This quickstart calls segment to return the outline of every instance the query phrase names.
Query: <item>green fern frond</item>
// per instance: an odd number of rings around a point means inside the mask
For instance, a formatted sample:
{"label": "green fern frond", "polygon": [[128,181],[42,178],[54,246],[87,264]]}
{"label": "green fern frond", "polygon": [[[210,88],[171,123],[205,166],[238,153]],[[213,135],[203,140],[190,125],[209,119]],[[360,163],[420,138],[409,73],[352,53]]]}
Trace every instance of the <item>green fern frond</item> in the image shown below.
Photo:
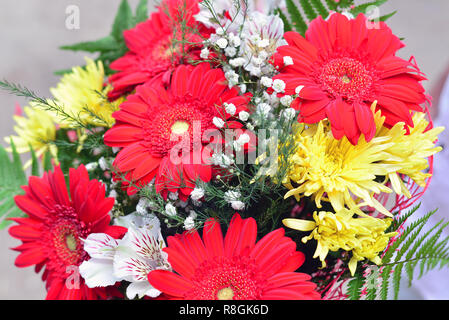
{"label": "green fern frond", "polygon": [[439,266],[440,268],[449,265],[449,237],[439,240],[442,234],[449,224],[449,222],[440,221],[423,234],[421,234],[422,229],[428,224],[430,218],[434,215],[436,211],[431,211],[408,226],[396,241],[392,244],[383,257],[382,282],[380,297],[383,299],[387,299],[390,285],[393,284],[393,295],[396,300],[399,293],[401,280],[404,268],[410,285],[414,278],[416,272],[419,271],[417,278],[421,278],[425,273]]}
{"label": "green fern frond", "polygon": [[[25,175],[20,157],[12,140],[11,139],[12,160],[5,149],[0,145],[0,220],[0,230],[6,227],[12,222],[7,218],[18,217],[22,216],[22,212],[15,204],[14,197],[22,192],[21,186],[26,184],[27,180]],[[33,167],[37,165],[34,163]]]}

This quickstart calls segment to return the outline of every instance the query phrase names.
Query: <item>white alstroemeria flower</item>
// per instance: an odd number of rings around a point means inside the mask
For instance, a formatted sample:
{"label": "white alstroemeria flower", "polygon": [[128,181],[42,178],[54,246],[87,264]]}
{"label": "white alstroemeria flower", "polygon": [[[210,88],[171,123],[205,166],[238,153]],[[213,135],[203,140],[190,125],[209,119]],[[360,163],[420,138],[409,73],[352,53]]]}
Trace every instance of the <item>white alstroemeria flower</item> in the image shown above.
{"label": "white alstroemeria flower", "polygon": [[159,218],[152,216],[142,216],[134,213],[121,218],[119,225],[126,226],[129,230],[121,240],[117,240],[106,234],[91,234],[84,241],[84,249],[90,255],[91,259],[83,262],[79,268],[81,276],[85,279],[86,285],[91,288],[96,287],[103,287],[112,285],[119,281],[125,280],[132,283],[128,286],[126,293],[129,299],[133,299],[136,295],[140,298],[146,295],[152,297],[156,297],[161,293],[150,285],[147,279],[148,273],[153,270],[160,269],[170,270],[171,268],[167,259],[168,255],[161,250],[166,246],[161,234]]}
{"label": "white alstroemeria flower", "polygon": [[79,267],[79,271],[87,286],[91,288],[96,287],[104,287],[112,285],[121,280],[121,279],[115,276],[113,270],[113,260],[119,241],[106,234],[102,233],[91,233],[84,241],[84,250],[90,255],[91,259],[83,262]]}
{"label": "white alstroemeria flower", "polygon": [[136,295],[140,298],[145,296],[154,297],[159,296],[161,292],[153,287],[147,280],[149,272],[159,269],[171,270],[167,259],[168,255],[161,249],[165,247],[165,243],[163,239],[159,228],[135,228],[131,227],[128,232],[120,242],[115,252],[113,263],[114,275],[121,279],[131,282],[126,291],[127,297],[132,300]]}
{"label": "white alstroemeria flower", "polygon": [[283,37],[284,33],[284,27],[282,19],[275,15],[268,15],[256,11],[250,13],[244,23],[242,33],[242,37],[241,52],[248,62],[245,67],[249,72],[254,71],[255,66],[261,68],[261,74],[267,74],[273,70],[272,67],[268,62],[268,58],[272,56],[278,47],[287,44]]}
{"label": "white alstroemeria flower", "polygon": [[128,229],[132,227],[137,228],[150,228],[148,229],[156,228],[160,228],[160,224],[159,220],[155,215],[146,213],[142,214],[143,213],[136,212],[132,213],[125,216],[121,216],[114,219],[114,225],[122,226]]}

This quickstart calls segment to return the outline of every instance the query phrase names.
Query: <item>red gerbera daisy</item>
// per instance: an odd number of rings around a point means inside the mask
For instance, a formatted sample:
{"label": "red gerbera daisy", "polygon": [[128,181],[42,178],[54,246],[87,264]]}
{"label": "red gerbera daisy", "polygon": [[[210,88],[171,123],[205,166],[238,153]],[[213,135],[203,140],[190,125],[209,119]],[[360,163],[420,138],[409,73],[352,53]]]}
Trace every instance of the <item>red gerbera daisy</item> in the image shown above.
{"label": "red gerbera daisy", "polygon": [[[133,90],[135,86],[143,83],[153,78],[167,82],[173,69],[184,60],[199,60],[198,48],[203,39],[197,32],[204,31],[196,22],[193,15],[199,12],[198,0],[165,0],[160,6],[158,11],[152,14],[149,20],[138,24],[135,28],[124,32],[125,43],[130,51],[122,57],[111,63],[110,68],[119,72],[108,78],[114,88],[109,94],[110,99],[114,99]],[[186,28],[181,29],[179,20],[186,24]],[[202,29],[195,33],[194,29]]]}
{"label": "red gerbera daisy", "polygon": [[[379,21],[378,28],[367,28],[367,18],[362,14],[351,20],[339,13],[334,13],[326,22],[320,17],[311,22],[304,38],[296,32],[288,32],[284,35],[289,45],[279,47],[274,57],[274,63],[281,73],[273,78],[285,81],[285,94],[292,95],[299,93],[291,106],[300,111],[298,121],[308,123],[315,123],[325,118],[330,121],[334,138],[339,139],[345,136],[355,145],[362,133],[367,141],[372,140],[376,129],[371,108],[372,103],[377,100],[377,108],[386,117],[385,125],[390,127],[399,122],[404,122],[407,126],[414,127],[410,110],[422,111],[420,106],[425,100],[424,89],[420,83],[425,78],[421,76],[417,67],[395,55],[396,51],[404,46],[400,39],[394,35],[385,23]],[[291,57],[294,64],[284,65],[285,56]]]}
{"label": "red gerbera daisy", "polygon": [[242,219],[239,214],[235,214],[224,239],[218,222],[212,218],[205,222],[202,240],[197,231],[191,232],[187,231],[180,235],[168,238],[168,247],[163,249],[168,255],[168,260],[172,267],[178,274],[164,270],[156,270],[149,273],[148,278],[151,284],[160,291],[177,299],[198,300],[286,300],[320,299],[320,294],[315,291],[316,285],[309,281],[311,277],[307,274],[293,272],[301,266],[305,259],[304,254],[296,250],[296,243],[289,238],[284,236],[284,229],[280,228],[266,235],[256,243],[257,231],[257,226],[254,218]]}
{"label": "red gerbera daisy", "polygon": [[83,247],[82,238],[86,238],[91,233],[107,233],[112,236],[117,237],[122,236],[126,231],[125,227],[109,226],[110,219],[109,212],[113,207],[114,199],[105,197],[105,186],[96,180],[89,180],[87,170],[82,165],[77,169],[70,169],[69,177],[70,181],[70,197],[67,189],[64,175],[58,166],[53,172],[44,173],[42,178],[31,176],[29,180],[29,186],[22,186],[26,194],[15,196],[16,205],[29,217],[11,219],[20,224],[11,227],[8,232],[14,237],[20,240],[24,243],[13,249],[20,252],[15,262],[16,267],[26,267],[36,265],[36,273],[45,267],[42,279],[47,281],[47,299],[88,299],[107,298],[109,289],[103,288],[90,289],[84,284],[84,280],[78,277],[77,268],[88,256]]}
{"label": "red gerbera daisy", "polygon": [[179,192],[180,199],[185,200],[194,188],[197,179],[207,182],[212,178],[212,166],[209,160],[210,155],[208,134],[214,138],[214,134],[218,132],[213,122],[215,117],[225,121],[230,128],[239,129],[243,126],[235,117],[224,111],[223,104],[227,103],[235,105],[235,115],[242,111],[248,111],[247,106],[249,98],[245,96],[239,96],[236,88],[229,89],[223,72],[219,69],[212,69],[206,62],[195,67],[182,65],[174,71],[170,86],[167,90],[161,87],[155,88],[149,82],[136,88],[136,94],[130,95],[127,99],[113,115],[116,120],[115,124],[104,136],[105,144],[114,147],[122,147],[113,164],[118,173],[123,173],[125,177],[116,175],[117,180],[123,179],[125,185],[134,182],[128,189],[129,194],[136,193],[136,187],[146,186],[154,177],[156,190],[166,198],[168,192]]}

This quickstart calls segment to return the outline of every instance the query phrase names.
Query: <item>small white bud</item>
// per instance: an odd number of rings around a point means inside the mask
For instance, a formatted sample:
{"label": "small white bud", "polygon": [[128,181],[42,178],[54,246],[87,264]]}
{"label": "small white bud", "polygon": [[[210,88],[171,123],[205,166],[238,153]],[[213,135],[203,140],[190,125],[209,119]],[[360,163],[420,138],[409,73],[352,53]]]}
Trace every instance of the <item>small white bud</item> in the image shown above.
{"label": "small white bud", "polygon": [[290,95],[286,95],[280,98],[280,103],[285,106],[290,106],[290,105],[293,100],[293,99]]}
{"label": "small white bud", "polygon": [[227,39],[223,38],[221,38],[216,41],[216,45],[220,47],[221,49],[225,49],[227,47],[228,43]]}
{"label": "small white bud", "polygon": [[273,82],[273,83],[272,87],[274,91],[280,93],[284,92],[286,85],[284,81],[280,79],[275,79]]}
{"label": "small white bud", "polygon": [[239,114],[239,118],[240,120],[245,122],[246,121],[248,120],[249,116],[250,116],[248,112],[244,111],[241,111]]}
{"label": "small white bud", "polygon": [[273,83],[273,80],[271,78],[264,76],[262,77],[261,77],[260,81],[263,86],[267,87],[271,87]]}
{"label": "small white bud", "polygon": [[298,96],[299,94],[304,87],[305,86],[301,85],[295,88],[295,92]]}
{"label": "small white bud", "polygon": [[218,117],[214,117],[213,120],[213,124],[218,128],[223,128],[225,123],[223,119]]}
{"label": "small white bud", "polygon": [[167,203],[165,207],[165,214],[168,216],[175,216],[177,215],[177,211],[175,207],[170,203]]}
{"label": "small white bud", "polygon": [[208,48],[204,48],[201,50],[200,57],[203,59],[208,59],[210,52]]}
{"label": "small white bud", "polygon": [[199,187],[195,187],[191,193],[190,196],[192,200],[196,200],[197,201],[204,197],[204,193],[205,195],[204,189],[203,189]]}
{"label": "small white bud", "polygon": [[225,110],[226,112],[232,116],[235,114],[236,110],[236,106],[234,104],[230,103],[226,103],[224,104]]}
{"label": "small white bud", "polygon": [[293,63],[293,59],[289,56],[284,56],[283,58],[284,66],[287,66],[295,64]]}

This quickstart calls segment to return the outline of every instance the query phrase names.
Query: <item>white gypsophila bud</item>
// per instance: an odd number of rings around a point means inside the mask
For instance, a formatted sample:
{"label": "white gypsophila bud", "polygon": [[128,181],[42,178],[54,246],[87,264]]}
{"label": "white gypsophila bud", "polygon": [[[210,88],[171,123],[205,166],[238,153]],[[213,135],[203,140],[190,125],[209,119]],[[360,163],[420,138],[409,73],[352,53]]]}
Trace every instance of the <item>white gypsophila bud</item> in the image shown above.
{"label": "white gypsophila bud", "polygon": [[236,37],[233,33],[229,34],[229,41],[231,46],[235,47],[239,47],[241,44],[241,40],[237,35]]}
{"label": "white gypsophila bud", "polygon": [[253,57],[251,60],[252,64],[258,66],[259,66],[264,62],[261,58],[257,57]]}
{"label": "white gypsophila bud", "polygon": [[239,119],[242,121],[246,122],[249,118],[250,114],[249,113],[245,111],[241,111],[239,114]]}
{"label": "white gypsophila bud", "polygon": [[295,64],[293,63],[293,59],[289,56],[284,56],[283,59],[284,66],[287,66]]}
{"label": "white gypsophila bud", "polygon": [[283,110],[282,115],[285,119],[289,121],[293,119],[296,115],[296,111],[292,108],[288,108],[288,109]]}
{"label": "white gypsophila bud", "polygon": [[249,130],[253,131],[255,128],[251,123],[247,123],[246,126]]}
{"label": "white gypsophila bud", "polygon": [[246,84],[243,83],[239,85],[239,86],[241,93],[245,93],[247,89],[247,88]]}
{"label": "white gypsophila bud", "polygon": [[238,84],[239,79],[239,75],[234,71],[232,70],[230,70],[225,73],[225,77],[228,81],[229,83],[229,87],[231,87],[237,84]]}
{"label": "white gypsophila bud", "polygon": [[184,220],[184,229],[188,231],[193,229],[195,225],[195,223],[194,218],[193,218],[190,216],[188,217]]}
{"label": "white gypsophila bud", "polygon": [[189,217],[193,217],[191,218],[195,219],[197,218],[197,213],[193,210],[190,210],[189,213]]}
{"label": "white gypsophila bud", "polygon": [[262,77],[261,77],[260,81],[263,86],[268,87],[268,88],[272,86],[273,80],[271,78],[264,76]]}
{"label": "white gypsophila bud", "polygon": [[179,196],[178,197],[178,192],[169,192],[168,197],[170,200],[174,201],[178,200]]}
{"label": "white gypsophila bud", "polygon": [[299,85],[301,86],[297,86],[295,89],[295,92],[298,96],[299,94],[304,87],[303,85]]}
{"label": "white gypsophila bud", "polygon": [[171,203],[167,203],[165,207],[165,214],[168,216],[176,216],[177,214],[176,206],[175,208]]}
{"label": "white gypsophila bud", "polygon": [[215,32],[216,34],[221,36],[224,35],[225,32],[223,28],[221,27],[220,27],[216,29]]}
{"label": "white gypsophila bud", "polygon": [[204,197],[205,192],[204,189],[203,189],[199,187],[195,187],[191,193],[190,196],[192,200],[196,200],[197,201]]}
{"label": "white gypsophila bud", "polygon": [[239,58],[236,58],[229,60],[229,63],[231,66],[236,68],[237,67],[243,66],[245,63],[245,59],[241,57],[237,57]]}
{"label": "white gypsophila bud", "polygon": [[231,201],[231,207],[235,210],[239,211],[244,210],[245,206],[245,204],[241,201]]}
{"label": "white gypsophila bud", "polygon": [[119,152],[120,150],[120,148],[118,147],[112,147],[112,152],[115,154]]}
{"label": "white gypsophila bud", "polygon": [[229,203],[231,203],[233,201],[238,201],[240,199],[241,195],[241,193],[237,191],[231,190],[229,190],[225,192],[224,196],[224,200]]}
{"label": "white gypsophila bud", "polygon": [[208,48],[204,48],[201,50],[200,57],[203,59],[208,59],[210,52]]}
{"label": "white gypsophila bud", "polygon": [[254,65],[250,65],[248,68],[248,70],[252,76],[258,77],[260,76],[262,72],[260,67]]}
{"label": "white gypsophila bud", "polygon": [[278,93],[283,93],[286,87],[286,85],[284,81],[280,79],[275,79],[272,86],[273,90]]}
{"label": "white gypsophila bud", "polygon": [[96,162],[92,162],[87,164],[86,163],[85,167],[87,171],[92,171],[96,169],[97,169],[99,164]]}
{"label": "white gypsophila bud", "polygon": [[293,100],[292,96],[288,95],[286,95],[280,98],[280,103],[283,105],[289,107]]}
{"label": "white gypsophila bud", "polygon": [[223,128],[225,124],[225,122],[222,118],[216,117],[214,117],[213,120],[213,124],[218,128]]}
{"label": "white gypsophila bud", "polygon": [[236,110],[236,106],[232,103],[224,103],[225,111],[232,116],[235,115]]}
{"label": "white gypsophila bud", "polygon": [[258,105],[257,104],[257,109],[258,113],[259,113],[265,117],[270,113],[271,109],[272,109],[270,105],[266,103],[262,103]]}
{"label": "white gypsophila bud", "polygon": [[224,38],[221,38],[219,39],[215,42],[217,46],[221,48],[221,49],[225,49],[226,48],[228,44],[228,40]]}
{"label": "white gypsophila bud", "polygon": [[108,197],[116,199],[118,195],[116,191],[117,190],[111,190],[108,195]]}
{"label": "white gypsophila bud", "polygon": [[258,57],[263,60],[266,60],[267,59],[269,55],[267,51],[263,50],[258,53]]}
{"label": "white gypsophila bud", "polygon": [[147,209],[150,207],[151,201],[147,198],[141,197],[143,198],[140,198],[138,203],[136,207],[137,214],[144,215],[148,213]]}
{"label": "white gypsophila bud", "polygon": [[100,167],[103,171],[109,170],[109,162],[103,157],[101,157],[98,161],[98,163]]}
{"label": "white gypsophila bud", "polygon": [[248,134],[244,133],[242,134],[241,134],[237,140],[239,144],[243,145],[248,143],[249,141],[250,143],[250,136]]}
{"label": "white gypsophila bud", "polygon": [[231,57],[235,56],[237,52],[236,48],[232,47],[226,47],[225,51],[225,55],[229,57]]}

